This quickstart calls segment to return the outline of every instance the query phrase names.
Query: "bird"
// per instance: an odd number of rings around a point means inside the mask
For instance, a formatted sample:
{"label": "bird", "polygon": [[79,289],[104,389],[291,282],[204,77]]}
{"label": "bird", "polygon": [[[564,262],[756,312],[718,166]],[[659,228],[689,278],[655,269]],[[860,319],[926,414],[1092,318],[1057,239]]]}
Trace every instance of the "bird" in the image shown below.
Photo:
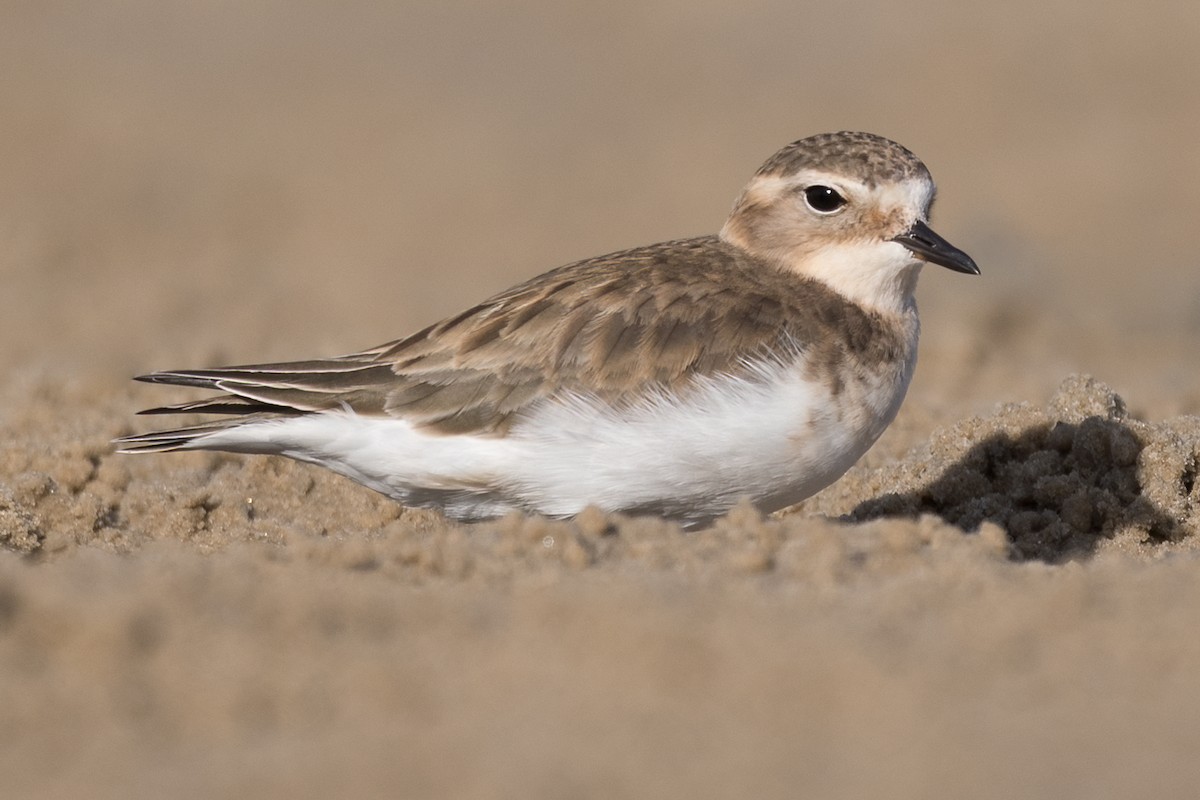
{"label": "bird", "polygon": [[406,337],[352,354],[294,362],[152,372],[134,380],[220,391],[219,395],[138,413],[220,415],[215,422],[120,437],[114,442],[121,453],[210,450],[283,456],[327,468],[410,507],[436,508],[457,522],[483,520],[518,512],[568,519],[588,507],[631,515],[657,515],[691,528],[707,525],[747,499],[764,515],[797,503],[836,481],[864,454],[895,418],[914,373],[920,329],[914,289],[924,263],[979,275],[975,261],[928,225],[936,189],[929,170],[910,150],[880,135],[842,130],[795,140],[769,157],[745,185],[718,234],[667,241],[590,258],[550,270]]}

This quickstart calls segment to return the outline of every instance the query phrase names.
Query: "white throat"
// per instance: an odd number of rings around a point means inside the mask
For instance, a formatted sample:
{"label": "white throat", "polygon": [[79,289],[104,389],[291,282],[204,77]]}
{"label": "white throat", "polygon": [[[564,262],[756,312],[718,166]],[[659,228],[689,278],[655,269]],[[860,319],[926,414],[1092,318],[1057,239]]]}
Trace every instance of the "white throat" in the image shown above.
{"label": "white throat", "polygon": [[885,313],[903,313],[914,307],[914,294],[922,263],[907,248],[896,242],[847,242],[827,246],[816,250],[801,262],[789,266],[797,273],[820,281],[845,297],[863,306]]}

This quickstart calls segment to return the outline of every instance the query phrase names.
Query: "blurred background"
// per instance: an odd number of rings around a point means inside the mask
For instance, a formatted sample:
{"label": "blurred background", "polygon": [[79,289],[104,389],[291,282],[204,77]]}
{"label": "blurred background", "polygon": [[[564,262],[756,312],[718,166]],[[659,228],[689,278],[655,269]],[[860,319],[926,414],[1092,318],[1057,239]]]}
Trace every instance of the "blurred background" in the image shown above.
{"label": "blurred background", "polygon": [[867,129],[898,140],[926,160],[940,186],[934,227],[982,265],[981,279],[927,268],[920,290],[925,336],[913,397],[931,414],[977,412],[1000,400],[1042,400],[1068,371],[1090,371],[1155,416],[1200,410],[1195,346],[1200,330],[1200,272],[1195,269],[1196,220],[1200,218],[1200,8],[1196,3],[1100,4],[1022,0],[1002,4],[745,2],[397,2],[10,2],[0,17],[0,368],[83,374],[114,384],[149,368],[294,358],[351,351],[399,336],[526,277],[572,260],[635,245],[716,231],[741,186],[768,155],[792,139],[833,129]]}
{"label": "blurred background", "polygon": [[922,360],[902,415],[867,458],[855,503],[885,490],[868,471],[948,425],[941,449],[1000,401],[1044,403],[1067,374],[1087,371],[1125,396],[1136,414],[1169,421],[1156,433],[1164,496],[1194,506],[1195,422],[1174,417],[1199,411],[1200,3],[1014,0],[1004,3],[610,0],[604,3],[153,0],[0,0],[0,639],[0,795],[48,797],[319,797],[360,795],[574,797],[682,796],[1107,797],[1194,795],[1200,581],[1185,547],[1057,565],[1009,562],[1001,530],[969,537],[930,518],[846,527],[797,514],[773,528],[740,511],[718,529],[684,536],[643,521],[610,528],[518,519],[467,530],[394,504],[326,471],[276,459],[197,454],[136,459],[111,455],[110,437],[150,426],[132,411],[175,398],[127,379],[150,369],[337,355],[395,338],[555,265],[632,246],[717,231],[743,183],[780,145],[817,132],[861,128],[899,140],[926,161],[941,188],[933,226],[982,266],[974,279],[930,266],[922,277]]}

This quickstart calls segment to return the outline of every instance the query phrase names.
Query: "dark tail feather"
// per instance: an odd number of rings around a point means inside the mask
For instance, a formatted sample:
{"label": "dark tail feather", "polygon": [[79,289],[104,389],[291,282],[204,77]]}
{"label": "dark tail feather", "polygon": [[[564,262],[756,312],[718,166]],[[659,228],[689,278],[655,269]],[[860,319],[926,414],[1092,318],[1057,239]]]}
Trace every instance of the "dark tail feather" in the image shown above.
{"label": "dark tail feather", "polygon": [[186,427],[131,435],[118,438],[112,441],[118,453],[145,453],[200,449],[205,449],[202,439],[208,435],[242,425],[252,420],[257,421],[267,415],[255,415],[251,417],[243,417]]}
{"label": "dark tail feather", "polygon": [[[233,415],[237,418],[187,427],[127,436],[114,440],[118,453],[161,452],[209,448],[204,439],[214,434],[250,422],[287,418],[306,413],[353,406],[357,412],[384,410],[385,394],[377,387],[393,374],[390,365],[349,356],[329,360],[208,369],[163,371],[137,376],[135,380],[148,383],[176,385],[214,390],[226,393],[214,397],[144,410],[139,414],[185,414],[200,413]],[[237,452],[260,452],[246,446],[245,450],[234,448]]]}
{"label": "dark tail feather", "polygon": [[256,413],[269,412],[283,415],[304,413],[295,409],[266,403],[235,395],[224,395],[190,402],[146,409],[136,413],[143,415],[196,413],[246,415]]}

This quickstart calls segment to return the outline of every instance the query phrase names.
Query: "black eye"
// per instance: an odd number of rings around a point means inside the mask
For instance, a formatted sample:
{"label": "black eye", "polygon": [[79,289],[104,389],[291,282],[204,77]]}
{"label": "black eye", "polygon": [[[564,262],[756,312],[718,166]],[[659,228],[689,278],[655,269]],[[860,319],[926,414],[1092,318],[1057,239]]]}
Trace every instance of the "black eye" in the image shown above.
{"label": "black eye", "polygon": [[847,202],[837,191],[830,187],[822,185],[813,185],[803,189],[807,205],[815,212],[823,214],[829,214],[837,211],[843,207]]}

